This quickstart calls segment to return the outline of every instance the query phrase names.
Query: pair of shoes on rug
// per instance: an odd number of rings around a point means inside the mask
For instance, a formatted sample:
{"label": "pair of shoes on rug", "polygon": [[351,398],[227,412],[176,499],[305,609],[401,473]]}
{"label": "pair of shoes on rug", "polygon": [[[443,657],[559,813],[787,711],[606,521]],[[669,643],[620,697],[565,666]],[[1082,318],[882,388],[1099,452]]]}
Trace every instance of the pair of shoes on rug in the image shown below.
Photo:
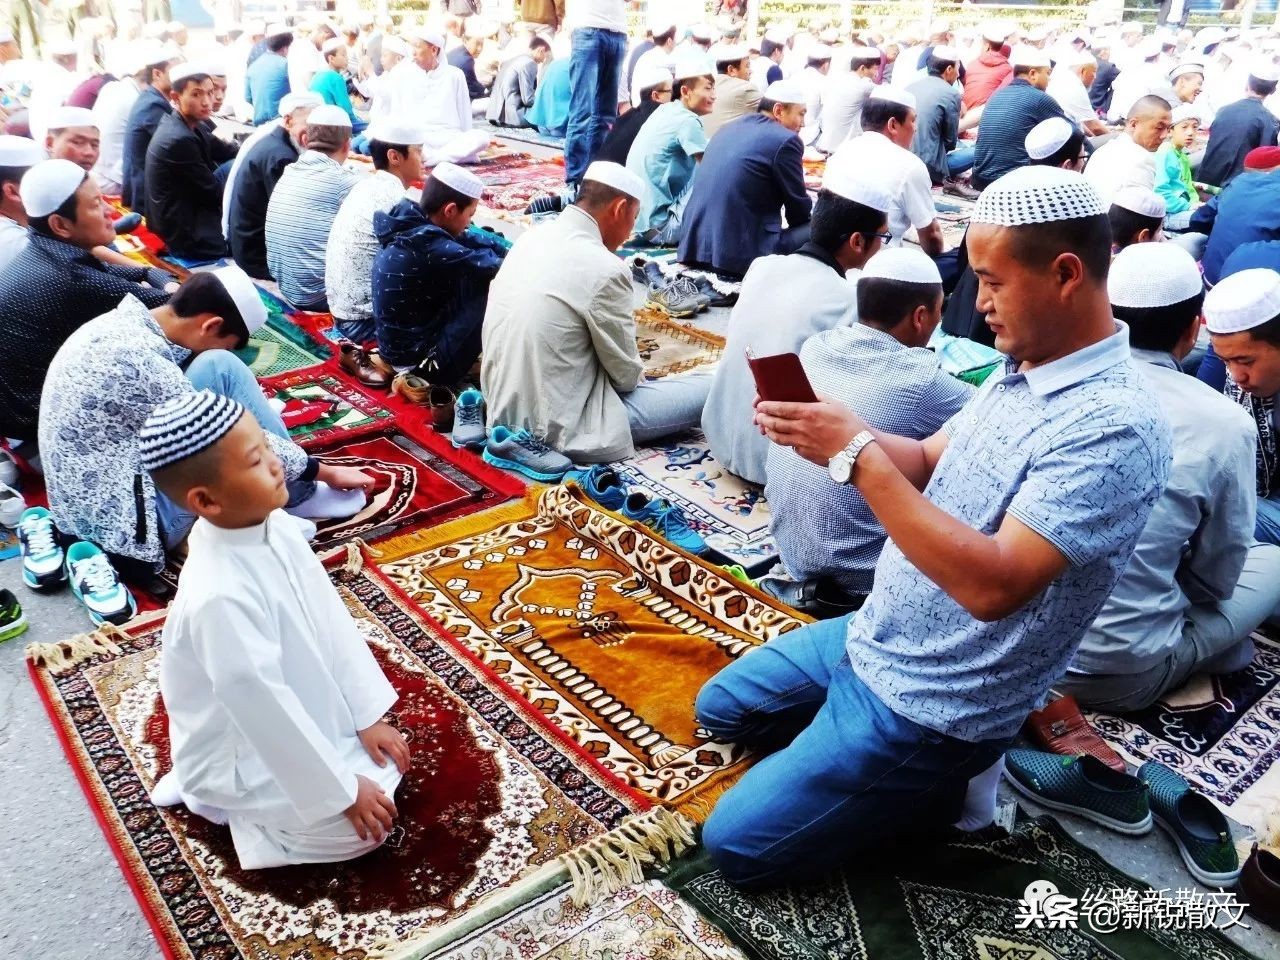
{"label": "pair of shoes on rug", "polygon": [[394,369],[382,359],[377,350],[366,351],[363,347],[353,343],[345,343],[340,346],[339,367],[363,385],[379,390],[386,390],[391,386],[395,373]]}
{"label": "pair of shoes on rug", "polygon": [[416,369],[397,374],[391,385],[391,394],[401,397],[410,402],[430,408],[433,428],[439,433],[450,433],[454,427],[456,396],[451,388],[432,384]]}
{"label": "pair of shoes on rug", "polygon": [[0,588],[0,642],[6,641],[20,635],[28,629],[28,623],[19,602],[16,597],[10,590]]}
{"label": "pair of shoes on rug", "polygon": [[942,187],[943,193],[949,195],[972,201],[977,199],[980,192],[964,180],[949,178],[943,181]]}
{"label": "pair of shoes on rug", "polygon": [[1199,881],[1211,887],[1231,886],[1240,874],[1239,859],[1226,818],[1209,799],[1194,791],[1183,777],[1157,761],[1144,762],[1135,775],[1117,772],[1090,754],[1071,757],[1025,749],[1011,749],[1006,754],[1005,778],[1015,790],[1051,810],[1073,813],[1121,833],[1133,836],[1147,834],[1156,823],[1171,836],[1189,871]]}
{"label": "pair of shoes on rug", "polygon": [[125,623],[136,614],[136,605],[132,594],[121,582],[105,553],[94,544],[78,540],[64,550],[48,509],[33,506],[24,512],[17,527],[22,560],[23,582],[31,589],[43,592],[56,590],[69,583],[75,596],[86,609],[95,625],[111,622],[117,625]]}
{"label": "pair of shoes on rug", "polygon": [[532,479],[549,483],[559,482],[570,471],[574,469],[574,464],[565,456],[547,445],[543,439],[536,436],[526,429],[514,430],[502,425],[496,425],[492,430],[485,444],[482,457],[487,463],[500,468],[517,472]]}
{"label": "pair of shoes on rug", "polygon": [[587,470],[577,470],[564,478],[574,482],[593,500],[605,508],[621,514],[654,530],[670,542],[691,553],[700,554],[710,549],[699,534],[691,528],[680,509],[664,500],[648,498],[644,493],[629,491],[617,471],[598,463]]}

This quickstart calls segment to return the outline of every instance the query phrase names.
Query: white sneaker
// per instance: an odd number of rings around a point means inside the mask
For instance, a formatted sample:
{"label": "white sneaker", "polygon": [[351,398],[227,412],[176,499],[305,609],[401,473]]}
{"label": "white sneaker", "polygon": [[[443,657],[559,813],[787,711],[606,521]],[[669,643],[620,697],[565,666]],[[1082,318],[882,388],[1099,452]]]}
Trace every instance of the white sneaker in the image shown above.
{"label": "white sneaker", "polygon": [[5,486],[12,487],[17,481],[19,477],[19,471],[12,455],[7,449],[0,449],[0,486]]}
{"label": "white sneaker", "polygon": [[15,529],[27,506],[23,496],[4,482],[0,482],[0,525]]}

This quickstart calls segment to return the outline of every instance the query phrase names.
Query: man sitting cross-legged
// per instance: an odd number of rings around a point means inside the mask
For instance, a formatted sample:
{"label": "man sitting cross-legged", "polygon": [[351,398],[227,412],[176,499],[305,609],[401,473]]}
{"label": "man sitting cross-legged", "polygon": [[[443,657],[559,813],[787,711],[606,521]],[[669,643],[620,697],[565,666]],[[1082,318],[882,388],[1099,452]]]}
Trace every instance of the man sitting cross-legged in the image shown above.
{"label": "man sitting cross-legged", "polygon": [[1167,488],[1152,513],[1128,567],[1084,639],[1065,678],[1054,686],[1084,705],[1114,713],[1142,709],[1198,672],[1223,673],[1244,668],[1255,653],[1249,636],[1275,608],[1280,596],[1280,547],[1254,542],[1256,426],[1239,406],[1181,370],[1179,364],[1190,352],[1200,330],[1204,289],[1200,271],[1189,253],[1173,243],[1144,243],[1124,249],[1113,262],[1108,285],[1115,318],[1129,324],[1131,345],[1173,431],[1173,468]]}
{"label": "man sitting cross-legged", "polygon": [[[937,355],[926,347],[942,313],[942,280],[935,264],[919,250],[902,248],[882,250],[868,261],[857,281],[857,320],[808,337],[799,354],[817,395],[837,401],[863,416],[876,429],[919,440],[932,436],[971,398],[973,388],[943,371]],[[772,511],[771,529],[786,578],[766,578],[761,585],[789,602],[817,596],[844,606],[858,603],[870,590],[886,532],[855,486],[832,488],[829,472],[805,460],[789,447],[768,443],[766,496]],[[813,510],[813,504],[826,501],[822,510]]]}
{"label": "man sitting cross-legged", "polygon": [[834,483],[854,483],[887,533],[872,592],[858,614],[798,629],[742,656],[710,681],[696,699],[698,722],[718,738],[778,751],[760,761],[721,799],[704,827],[703,842],[727,880],[761,886],[841,864],[872,845],[944,830],[960,818],[970,780],[997,762],[1031,710],[1039,706],[1122,573],[1165,482],[1171,459],[1169,431],[1148,386],[1128,355],[1127,328],[1113,321],[1105,287],[1110,254],[1106,207],[1081,175],[1044,166],[1015,170],[986,189],[977,203],[968,237],[971,264],[980,281],[977,303],[996,333],[996,348],[1011,358],[939,432],[922,442],[875,431],[840,403],[758,403],[757,421],[770,439],[829,469]]}
{"label": "man sitting cross-legged", "polygon": [[241,348],[266,319],[266,310],[252,282],[240,268],[232,266],[190,276],[167,305],[151,310],[133,296],[125,296],[116,308],[83,325],[63,346],[51,364],[41,403],[40,440],[51,511],[60,531],[95,543],[112,555],[124,575],[144,581],[186,537],[196,518],[187,505],[159,493],[141,466],[137,433],[155,404],[204,388],[242,403],[268,432],[270,445],[282,461],[292,512],[315,519],[348,516],[362,508],[372,479],[358,469],[320,464],[290,440],[283,422],[268,404],[250,369],[229,351]]}

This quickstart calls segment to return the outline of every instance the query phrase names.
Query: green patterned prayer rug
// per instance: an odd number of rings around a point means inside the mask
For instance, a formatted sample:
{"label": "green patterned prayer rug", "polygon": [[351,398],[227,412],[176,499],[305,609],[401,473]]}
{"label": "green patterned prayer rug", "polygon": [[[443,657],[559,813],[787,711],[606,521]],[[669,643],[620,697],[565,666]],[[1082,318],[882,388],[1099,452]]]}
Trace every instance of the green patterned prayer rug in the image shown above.
{"label": "green patterned prayer rug", "polygon": [[[999,830],[922,853],[902,851],[900,858],[869,857],[867,873],[844,872],[814,884],[747,894],[728,884],[701,848],[672,866],[663,880],[741,947],[750,960],[1167,960],[1247,960],[1252,956],[1214,929],[1174,929],[1177,910],[1179,897],[1204,905],[1212,895],[1201,889],[1163,892],[1162,897],[1113,868],[1099,855],[1070,838],[1053,817],[1020,817],[1011,835]],[[1216,913],[1217,926],[1225,927],[1238,918],[1238,909]],[[1134,917],[1144,924],[1134,929]]]}
{"label": "green patterned prayer rug", "polygon": [[267,323],[253,334],[247,345],[236,353],[258,377],[271,377],[320,364],[330,355],[331,347],[319,343],[292,321],[284,311],[283,303],[264,291],[258,291],[268,311]]}

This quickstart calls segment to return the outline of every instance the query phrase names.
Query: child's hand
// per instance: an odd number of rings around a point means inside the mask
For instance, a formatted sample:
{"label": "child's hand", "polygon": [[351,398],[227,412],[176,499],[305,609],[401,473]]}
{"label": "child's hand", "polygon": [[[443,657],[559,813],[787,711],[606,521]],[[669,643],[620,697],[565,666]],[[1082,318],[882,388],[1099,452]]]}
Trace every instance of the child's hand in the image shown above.
{"label": "child's hand", "polygon": [[384,721],[380,721],[357,733],[366,750],[378,766],[385,767],[387,758],[392,759],[402,774],[409,769],[411,755],[407,743],[399,731]]}
{"label": "child's hand", "polygon": [[357,775],[358,786],[356,801],[343,812],[361,840],[371,839],[380,842],[385,838],[392,828],[397,811],[393,802],[375,782],[364,776]]}

